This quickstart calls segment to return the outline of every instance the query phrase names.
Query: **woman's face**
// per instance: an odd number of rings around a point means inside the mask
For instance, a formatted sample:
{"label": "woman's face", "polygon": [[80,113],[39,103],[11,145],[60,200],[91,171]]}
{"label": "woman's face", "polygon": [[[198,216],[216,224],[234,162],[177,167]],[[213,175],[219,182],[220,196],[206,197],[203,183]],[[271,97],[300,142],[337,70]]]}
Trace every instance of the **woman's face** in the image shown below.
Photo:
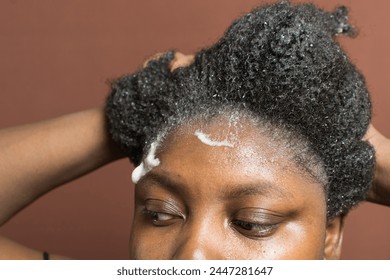
{"label": "woman's face", "polygon": [[342,232],[342,223],[339,217],[327,223],[326,214],[326,200],[323,187],[308,175],[291,160],[288,151],[264,135],[258,128],[245,124],[231,128],[228,121],[220,120],[201,127],[196,124],[179,129],[171,135],[159,149],[155,157],[159,160],[159,164],[147,172],[137,183],[135,193],[135,211],[130,244],[130,255],[132,259],[311,259],[338,258]]}

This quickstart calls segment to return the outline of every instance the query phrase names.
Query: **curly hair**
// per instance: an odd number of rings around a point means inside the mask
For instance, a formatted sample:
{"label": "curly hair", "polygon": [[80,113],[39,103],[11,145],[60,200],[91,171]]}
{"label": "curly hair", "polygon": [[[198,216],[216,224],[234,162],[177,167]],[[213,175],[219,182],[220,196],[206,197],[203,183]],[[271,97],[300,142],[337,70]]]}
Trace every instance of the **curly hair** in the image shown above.
{"label": "curly hair", "polygon": [[342,215],[364,198],[372,180],[375,160],[373,148],[362,139],[369,125],[371,114],[371,104],[364,78],[350,61],[335,39],[338,34],[355,35],[354,28],[348,23],[346,7],[340,7],[331,13],[320,9],[311,4],[292,5],[286,1],[257,8],[236,20],[217,43],[196,53],[194,64],[170,72],[169,64],[174,56],[174,51],[166,52],[160,59],[150,62],[147,67],[134,74],[122,77],[112,83],[112,90],[107,100],[106,109],[110,133],[113,139],[129,157],[133,163],[138,164],[154,139],[164,128],[177,126],[184,118],[191,119],[205,111],[220,111],[223,107],[235,108],[273,124],[292,138],[303,139],[307,146],[306,153],[311,153],[320,159],[327,178],[325,185],[327,200],[327,218]]}

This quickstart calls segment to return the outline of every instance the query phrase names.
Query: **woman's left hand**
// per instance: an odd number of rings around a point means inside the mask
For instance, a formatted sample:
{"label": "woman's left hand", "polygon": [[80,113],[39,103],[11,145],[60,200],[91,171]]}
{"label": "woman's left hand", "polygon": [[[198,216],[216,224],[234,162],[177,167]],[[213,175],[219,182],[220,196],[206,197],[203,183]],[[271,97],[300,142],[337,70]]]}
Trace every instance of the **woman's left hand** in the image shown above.
{"label": "woman's left hand", "polygon": [[373,182],[371,188],[368,193],[367,200],[371,202],[380,204],[390,206],[390,139],[389,139],[383,135],[371,125],[370,126],[363,140],[367,140],[374,148],[376,153],[376,158],[375,173]]}

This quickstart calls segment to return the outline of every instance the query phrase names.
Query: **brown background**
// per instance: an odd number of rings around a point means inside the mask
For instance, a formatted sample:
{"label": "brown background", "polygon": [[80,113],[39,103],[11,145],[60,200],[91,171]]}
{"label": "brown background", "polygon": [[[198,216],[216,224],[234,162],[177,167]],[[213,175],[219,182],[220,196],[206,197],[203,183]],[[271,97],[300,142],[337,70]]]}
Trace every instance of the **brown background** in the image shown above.
{"label": "brown background", "polygon": [[[113,1],[41,0],[34,1],[0,0],[0,128],[35,121],[103,104],[108,90],[107,81],[123,74],[135,71],[148,56],[160,51],[175,49],[190,53],[213,43],[234,19],[264,1],[256,0],[247,1],[237,0],[199,1],[165,0],[133,1],[117,0]],[[1,229],[0,233],[29,246],[83,259],[127,259],[127,247],[132,211],[132,184],[130,178],[132,166],[124,159],[52,192],[21,212]],[[388,27],[390,26],[390,1],[319,0],[314,2],[327,9],[343,4],[351,7],[351,19],[361,30],[357,39],[340,39],[350,56],[365,75],[372,95],[374,106],[374,123],[385,135],[390,136],[388,87],[390,60]],[[390,208],[365,203],[350,214],[347,220],[343,254],[344,259],[390,259]]]}

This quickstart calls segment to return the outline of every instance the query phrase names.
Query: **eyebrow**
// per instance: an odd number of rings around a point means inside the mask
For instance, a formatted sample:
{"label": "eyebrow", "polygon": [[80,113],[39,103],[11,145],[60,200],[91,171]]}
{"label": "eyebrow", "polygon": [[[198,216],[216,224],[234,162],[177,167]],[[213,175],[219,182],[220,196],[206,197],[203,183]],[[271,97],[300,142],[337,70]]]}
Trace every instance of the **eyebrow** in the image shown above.
{"label": "eyebrow", "polygon": [[249,196],[265,196],[270,197],[281,198],[285,199],[292,196],[292,194],[284,188],[275,185],[267,182],[262,181],[258,183],[242,184],[226,186],[226,190],[223,198],[227,200],[234,198]]}
{"label": "eyebrow", "polygon": [[[261,181],[261,182],[246,184],[241,184],[227,185],[223,188],[221,199],[226,200],[230,200],[235,198],[239,198],[247,196],[264,196],[284,199],[293,197],[292,193],[288,191],[284,188],[268,182]],[[173,193],[178,193],[183,194],[187,193],[186,190],[185,184],[182,183],[174,179],[168,174],[162,173],[152,172],[147,173],[141,182],[141,188],[145,180],[146,181],[153,181],[160,185],[167,190]]]}
{"label": "eyebrow", "polygon": [[156,172],[150,171],[152,172],[149,172],[142,178],[140,182],[141,188],[145,187],[143,186],[144,182],[152,181],[155,182],[160,185],[164,188],[173,193],[185,193],[185,185],[172,178],[173,177],[168,174],[164,174],[166,173],[164,172],[161,174]]}

